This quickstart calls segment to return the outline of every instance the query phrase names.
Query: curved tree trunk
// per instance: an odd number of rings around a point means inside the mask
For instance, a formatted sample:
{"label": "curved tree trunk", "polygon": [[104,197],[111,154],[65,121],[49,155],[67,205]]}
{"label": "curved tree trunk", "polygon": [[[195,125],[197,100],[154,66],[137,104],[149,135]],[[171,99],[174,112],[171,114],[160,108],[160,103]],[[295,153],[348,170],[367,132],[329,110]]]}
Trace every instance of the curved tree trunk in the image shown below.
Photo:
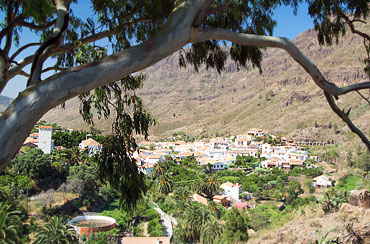
{"label": "curved tree trunk", "polygon": [[204,3],[204,1],[196,1],[192,4],[184,3],[176,8],[169,18],[163,29],[153,38],[140,45],[130,48],[119,53],[89,64],[75,67],[55,75],[37,84],[31,86],[20,94],[6,110],[0,119],[0,171],[6,166],[14,156],[22,145],[37,121],[49,110],[65,101],[78,95],[104,85],[121,79],[131,74],[144,69],[160,61],[178,50],[188,43],[192,34],[192,23],[197,13]]}

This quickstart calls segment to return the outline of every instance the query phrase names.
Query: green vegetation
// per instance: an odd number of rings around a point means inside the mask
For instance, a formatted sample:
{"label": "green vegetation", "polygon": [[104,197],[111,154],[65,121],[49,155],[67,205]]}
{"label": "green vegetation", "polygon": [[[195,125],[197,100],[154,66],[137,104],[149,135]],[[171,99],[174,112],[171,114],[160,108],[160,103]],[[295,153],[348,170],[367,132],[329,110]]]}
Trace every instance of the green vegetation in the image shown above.
{"label": "green vegetation", "polygon": [[325,214],[338,211],[342,204],[348,201],[348,197],[347,192],[340,192],[335,189],[336,188],[331,188],[331,189],[325,192],[324,194],[324,198],[322,202],[322,208]]}
{"label": "green vegetation", "polygon": [[29,153],[18,155],[12,162],[12,166],[11,170],[16,174],[24,175],[34,180],[40,180],[44,179],[52,174],[53,169],[51,165],[51,159],[49,155],[45,154],[38,148],[30,149]]}
{"label": "green vegetation", "polygon": [[357,189],[357,185],[361,178],[357,176],[347,176],[349,177],[344,177],[339,179],[339,181],[336,186],[337,189],[341,191],[351,191]]}
{"label": "green vegetation", "polygon": [[[203,63],[207,68],[215,68],[220,74],[229,60],[235,61],[236,68],[255,66],[262,72],[263,45],[278,46],[277,39],[271,38],[266,42],[265,35],[272,35],[275,24],[273,18],[274,10],[282,5],[291,6],[295,12],[303,1],[234,1],[229,4],[222,1],[90,1],[95,17],[81,18],[70,7],[70,1],[40,1],[1,1],[0,6],[4,19],[0,39],[4,41],[1,47],[1,91],[13,77],[24,74],[23,68],[32,64],[26,91],[21,93],[0,120],[1,144],[5,150],[0,151],[1,165],[7,166],[16,153],[32,124],[49,109],[77,95],[81,101],[80,112],[84,120],[93,127],[95,117],[107,119],[113,117],[111,135],[103,136],[96,129],[92,130],[93,137],[103,144],[101,153],[91,158],[77,149],[78,142],[86,137],[86,132],[67,133],[62,131],[54,134],[56,145],[66,148],[51,155],[44,155],[37,149],[23,150],[1,174],[0,216],[1,242],[11,243],[27,241],[30,230],[36,228],[33,222],[28,229],[24,225],[26,216],[22,201],[32,195],[40,193],[37,197],[42,205],[43,219],[49,221],[42,227],[38,228],[35,243],[75,243],[77,238],[58,214],[72,215],[81,210],[93,210],[115,198],[119,198],[121,209],[105,210],[103,214],[116,217],[121,229],[96,235],[103,241],[106,236],[122,231],[132,231],[143,232],[133,223],[138,219],[148,221],[148,231],[151,236],[162,235],[160,220],[148,200],[156,201],[161,208],[180,220],[173,239],[181,243],[235,243],[248,241],[248,228],[260,230],[280,221],[281,217],[300,207],[316,201],[314,196],[301,197],[303,190],[301,182],[305,180],[309,193],[313,192],[311,178],[323,173],[321,168],[297,169],[287,172],[275,168],[271,170],[258,168],[262,150],[257,151],[258,159],[243,157],[237,159],[235,166],[245,168],[245,171],[212,173],[211,164],[200,167],[193,156],[180,162],[169,159],[157,165],[151,177],[146,177],[138,171],[133,153],[138,149],[135,136],[140,135],[147,140],[149,127],[157,122],[145,109],[136,91],[143,87],[144,75],[134,73],[174,52],[190,43],[191,47],[182,49],[179,54],[180,66],[193,65],[197,72]],[[308,1],[310,15],[314,20],[320,44],[331,44],[350,27],[355,28],[345,16],[347,12],[354,16],[353,22],[362,22],[361,17],[366,19],[370,13],[368,4],[364,1],[332,1]],[[219,185],[228,180],[243,184],[243,190],[254,194],[253,202],[258,205],[250,214],[234,209],[226,212],[224,207],[212,203],[215,194],[220,194]],[[292,52],[288,39],[281,39],[289,53],[308,71],[324,91],[331,108],[345,121],[349,113],[336,107],[334,98],[344,94],[345,88],[328,89],[333,88],[310,62],[300,62],[299,52]],[[346,199],[346,193],[337,192],[334,188],[325,193],[322,206],[325,213],[337,211]],[[348,156],[348,165],[360,168],[364,176],[368,175],[370,154],[357,149],[355,160]],[[329,148],[321,157],[333,165],[341,158],[337,148]],[[348,177],[339,182],[338,189],[352,190],[361,181],[357,178]],[[55,65],[51,68],[62,72],[43,80],[40,74],[48,70],[46,59],[55,57]],[[25,38],[21,34],[27,27],[37,35],[36,41],[17,47]],[[22,60],[15,59],[24,49],[35,44],[40,46],[35,54]],[[76,192],[75,199],[66,199],[55,205],[55,188],[62,194]],[[370,37],[363,35],[367,57],[364,61],[366,74],[370,74],[369,45]],[[171,140],[195,141],[194,137],[179,132],[172,135]],[[309,101],[312,97],[296,93],[295,97],[288,97],[287,107],[296,100]],[[190,197],[194,192],[208,199],[204,205],[192,202]],[[256,141],[277,145],[282,141],[271,137],[257,137]],[[235,40],[229,48],[223,48],[223,40],[215,40],[219,32],[228,40]],[[247,36],[243,32],[254,35],[254,46],[244,46]],[[90,67],[98,64],[100,77],[91,76]],[[265,93],[266,101],[276,100],[274,92],[270,90]],[[242,104],[236,87],[229,87],[238,103]],[[217,100],[216,88],[208,87],[213,96],[205,95],[212,100]],[[297,128],[306,128],[310,121],[298,122]],[[189,34],[200,31],[201,42]],[[262,201],[275,202],[280,207],[261,204]],[[110,45],[100,45],[100,38],[107,38]],[[214,27],[219,28],[207,34],[201,32]],[[219,120],[225,127],[231,119]],[[334,134],[339,134],[338,125],[334,123]],[[235,121],[245,115],[247,111],[237,115]],[[63,87],[66,93],[51,88]],[[166,45],[165,41],[171,39],[174,45]],[[252,224],[248,216],[254,217],[257,221]],[[370,148],[368,139],[361,139]],[[268,104],[261,99],[259,105]],[[242,101],[254,98],[245,96]],[[24,112],[26,106],[33,107]],[[216,136],[223,135],[217,130]]]}
{"label": "green vegetation", "polygon": [[57,216],[53,216],[48,223],[47,223],[39,229],[38,228],[36,238],[34,243],[37,244],[53,244],[78,243],[78,239],[76,234],[73,230],[73,226],[72,228],[63,218]]}
{"label": "green vegetation", "polygon": [[90,132],[74,130],[71,132],[61,131],[57,131],[53,133],[52,138],[54,141],[54,145],[57,146],[62,146],[65,148],[71,149],[79,146],[79,143],[83,140],[85,140],[88,134],[92,135],[92,137],[91,138],[100,143],[104,142],[103,141],[103,136],[100,135],[92,132]]}
{"label": "green vegetation", "polygon": [[16,244],[21,242],[21,230],[23,225],[21,221],[20,215],[21,213],[15,209],[14,209],[13,205],[9,204],[5,202],[0,202],[0,243],[3,244]]}

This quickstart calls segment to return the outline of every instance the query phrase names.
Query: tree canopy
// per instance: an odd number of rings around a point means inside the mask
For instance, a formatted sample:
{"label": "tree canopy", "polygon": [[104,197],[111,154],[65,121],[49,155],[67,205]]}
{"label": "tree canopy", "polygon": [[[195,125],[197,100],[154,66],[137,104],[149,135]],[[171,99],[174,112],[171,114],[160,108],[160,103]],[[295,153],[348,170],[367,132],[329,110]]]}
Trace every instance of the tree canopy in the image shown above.
{"label": "tree canopy", "polygon": [[[262,71],[261,63],[263,47],[282,48],[305,69],[315,83],[324,93],[331,108],[366,145],[370,149],[369,139],[350,120],[350,109],[346,111],[335,103],[341,96],[351,92],[357,93],[368,102],[361,92],[370,88],[370,82],[366,82],[340,87],[326,79],[317,67],[288,38],[271,36],[276,23],[272,16],[275,9],[282,5],[291,6],[294,12],[303,1],[308,3],[310,15],[313,19],[320,43],[330,45],[335,42],[348,31],[363,38],[365,54],[363,58],[365,71],[370,75],[370,36],[356,28],[366,21],[369,14],[369,0],[256,0],[252,1],[224,0],[189,0],[117,1],[91,0],[91,6],[94,16],[82,18],[74,8],[83,1],[71,0],[1,0],[0,7],[5,20],[1,23],[0,40],[0,93],[17,76],[26,76],[28,80],[26,89],[20,94],[0,117],[0,169],[4,168],[14,156],[35,124],[47,111],[73,97],[78,96],[81,100],[80,112],[86,122],[93,124],[93,107],[97,112],[99,118],[106,118],[114,115],[112,130],[113,137],[106,142],[99,166],[107,171],[102,177],[111,179],[114,184],[121,188],[123,194],[130,193],[121,185],[127,183],[129,179],[138,179],[139,175],[135,171],[135,162],[130,153],[138,149],[133,134],[148,136],[148,127],[156,122],[144,108],[135,91],[141,87],[145,77],[136,73],[180,50],[179,62],[181,66],[192,65],[197,71],[200,65],[215,69],[221,73],[228,58],[234,61],[240,69],[251,65]],[[22,32],[27,29],[40,38],[35,42],[27,42]],[[30,55],[24,54],[32,47],[37,47],[36,51]],[[52,70],[56,73],[45,78],[41,75]],[[223,48],[226,40],[231,43],[230,48]],[[105,39],[110,45],[102,44],[98,41]],[[28,73],[26,66],[32,66]],[[189,44],[190,48],[182,49]]]}

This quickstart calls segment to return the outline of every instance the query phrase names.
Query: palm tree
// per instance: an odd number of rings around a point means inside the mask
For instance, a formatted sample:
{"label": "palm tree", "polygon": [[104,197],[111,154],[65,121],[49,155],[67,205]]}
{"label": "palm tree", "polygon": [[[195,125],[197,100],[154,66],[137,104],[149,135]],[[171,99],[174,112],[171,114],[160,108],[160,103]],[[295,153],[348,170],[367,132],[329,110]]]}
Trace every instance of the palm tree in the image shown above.
{"label": "palm tree", "polygon": [[21,242],[21,236],[20,232],[21,232],[22,223],[19,214],[20,216],[20,211],[13,210],[12,205],[10,205],[4,202],[0,202],[0,244],[16,244]]}
{"label": "palm tree", "polygon": [[161,193],[166,195],[172,191],[172,184],[173,182],[170,177],[166,174],[165,174],[157,178],[158,186],[158,191]]}
{"label": "palm tree", "polygon": [[178,187],[177,192],[176,190],[176,195],[177,199],[183,202],[187,202],[190,201],[190,193],[188,189],[184,187]]}
{"label": "palm tree", "polygon": [[0,202],[5,202],[9,197],[7,193],[1,188],[0,189]]}
{"label": "palm tree", "polygon": [[166,169],[167,169],[166,165],[162,162],[158,162],[154,167],[152,174],[153,178],[158,178],[163,177],[166,173]]}
{"label": "palm tree", "polygon": [[200,239],[200,243],[206,244],[210,244],[214,243],[217,238],[221,235],[224,229],[224,226],[219,223],[218,222],[217,218],[213,217],[210,217],[202,227],[201,232]]}
{"label": "palm tree", "polygon": [[78,239],[76,234],[71,226],[64,221],[60,217],[56,216],[53,216],[48,223],[39,229],[34,244],[63,244],[78,243]]}
{"label": "palm tree", "polygon": [[217,192],[218,184],[217,178],[210,176],[212,177],[208,177],[204,183],[204,184],[202,188],[202,192],[206,195],[208,199],[212,200],[213,195]]}
{"label": "palm tree", "polygon": [[184,223],[187,228],[188,231],[191,232],[191,240],[192,242],[196,242],[200,239],[200,234],[203,224],[207,222],[208,219],[211,214],[209,210],[204,207],[203,205],[195,204],[191,204],[185,211],[183,218]]}

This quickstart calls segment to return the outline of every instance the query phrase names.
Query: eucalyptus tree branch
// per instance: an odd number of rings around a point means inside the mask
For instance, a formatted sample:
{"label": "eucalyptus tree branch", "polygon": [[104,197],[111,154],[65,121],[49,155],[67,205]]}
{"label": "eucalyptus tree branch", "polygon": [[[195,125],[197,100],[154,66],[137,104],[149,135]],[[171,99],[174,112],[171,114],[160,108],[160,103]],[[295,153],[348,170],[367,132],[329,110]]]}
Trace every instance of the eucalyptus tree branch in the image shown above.
{"label": "eucalyptus tree branch", "polygon": [[351,32],[355,34],[357,34],[364,38],[366,38],[369,42],[370,40],[370,36],[367,34],[358,30],[354,27],[353,23],[349,18],[341,9],[337,1],[338,0],[332,0],[335,10],[340,17],[344,19],[344,20],[350,28]]}
{"label": "eucalyptus tree branch", "polygon": [[8,8],[7,11],[7,21],[11,27],[10,29],[6,34],[6,40],[5,45],[3,50],[6,55],[8,55],[9,52],[11,47],[13,34],[13,29],[16,23],[17,18],[12,19],[12,14],[11,8]]}
{"label": "eucalyptus tree branch", "polygon": [[[66,44],[57,49],[55,52],[52,52],[52,55],[62,54],[76,49],[79,47],[79,43],[83,44],[88,43],[94,42],[111,36],[113,35],[113,31],[109,30],[105,30],[98,33],[82,38],[76,43],[72,43]],[[149,22],[152,20],[148,19],[138,19],[133,21],[132,21],[123,26],[123,27],[127,27],[140,23]]]}
{"label": "eucalyptus tree branch", "polygon": [[106,84],[120,80],[127,76],[152,65],[172,54],[187,44],[191,38],[192,32],[192,24],[199,11],[204,4],[204,0],[197,1],[185,1],[175,8],[168,18],[161,31],[154,36],[149,40],[139,45],[128,48],[116,54],[112,55],[91,63],[68,69],[52,76],[43,81],[29,87],[25,91],[21,92],[18,96],[7,109],[0,118],[0,170],[2,170],[10,161],[21,146],[36,122],[50,109],[71,98]]}
{"label": "eucalyptus tree branch", "polygon": [[23,51],[28,48],[32,46],[37,46],[42,44],[40,43],[29,43],[21,47],[15,52],[14,53],[10,58],[10,60],[14,60],[16,57],[17,56]]}
{"label": "eucalyptus tree branch", "polygon": [[296,46],[293,42],[286,38],[279,37],[265,36],[250,34],[239,33],[224,29],[216,28],[209,28],[211,29],[195,30],[191,40],[191,42],[197,42],[209,40],[225,40],[245,46],[254,46],[267,47],[280,48],[284,50],[298,63],[303,67],[317,85],[326,92],[336,97],[352,91],[361,90],[370,88],[370,82],[366,82],[350,85],[343,87],[339,87],[335,84],[326,80],[319,70]]}
{"label": "eucalyptus tree branch", "polygon": [[367,102],[370,106],[370,100],[363,95],[358,91],[355,91]]}
{"label": "eucalyptus tree branch", "polygon": [[17,22],[18,24],[18,25],[30,28],[30,29],[39,30],[44,30],[50,27],[56,23],[56,19],[54,19],[54,20],[43,25],[38,25],[24,21],[25,20],[21,20]]}
{"label": "eucalyptus tree branch", "polygon": [[[18,62],[19,65],[12,66],[9,70],[8,73],[8,80],[14,77],[26,66],[32,62],[35,56],[35,54],[33,55],[27,56],[27,57],[19,61]],[[85,44],[83,43],[88,43],[100,40],[109,37],[113,35],[113,31],[106,30],[80,39],[79,43]],[[62,46],[61,46],[55,50],[54,50],[47,54],[49,54],[49,56],[52,56],[65,53],[70,52],[78,48],[80,44],[74,43],[70,43]],[[128,26],[143,22],[148,22],[152,20],[148,19],[138,19],[127,24],[127,26]],[[0,82],[0,92],[3,90],[7,82],[8,81],[4,82],[6,83]]]}
{"label": "eucalyptus tree branch", "polygon": [[195,18],[193,22],[193,26],[195,26],[195,27],[199,25],[203,19],[207,16],[207,13],[213,1],[214,0],[206,0],[204,3],[203,7],[202,8],[198,13],[196,18]]}
{"label": "eucalyptus tree branch", "polygon": [[69,14],[68,12],[69,8],[70,0],[57,0],[56,3],[57,14],[57,18],[55,26],[53,30],[53,34],[43,43],[37,51],[33,60],[32,66],[31,67],[30,76],[27,83],[27,87],[41,81],[42,66],[45,61],[49,56],[53,49],[55,50],[61,43],[62,38],[63,40],[63,35],[65,31],[68,27],[69,19]]}
{"label": "eucalyptus tree branch", "polygon": [[367,24],[367,22],[363,20],[359,19],[354,19],[349,22],[353,23],[358,22],[365,24]]}
{"label": "eucalyptus tree branch", "polygon": [[28,78],[30,75],[24,71],[23,70],[18,74],[24,76]]}
{"label": "eucalyptus tree branch", "polygon": [[15,26],[16,26],[18,22],[24,19],[24,16],[22,15],[18,15],[17,17],[8,23],[8,24],[4,29],[0,31],[0,40],[2,40],[2,38],[12,31]]}
{"label": "eucalyptus tree branch", "polygon": [[[35,54],[28,56],[23,59],[18,61],[18,65],[15,65],[9,68],[7,79],[3,81],[0,81],[0,93],[5,87],[8,81],[14,77],[19,74],[24,67],[32,63],[36,54]],[[111,31],[103,31],[101,32],[93,35],[80,39],[79,43],[87,43],[97,41],[110,36],[113,34]],[[49,56],[51,56],[64,53],[69,52],[78,48],[79,46],[78,44],[74,44],[70,43],[72,44],[67,44],[60,47],[53,51],[48,53]]]}
{"label": "eucalyptus tree branch", "polygon": [[49,67],[42,70],[42,74],[43,73],[50,71],[63,71],[68,69],[66,68],[54,67],[53,65],[53,67]]}
{"label": "eucalyptus tree branch", "polygon": [[344,87],[339,88],[340,90],[341,91],[337,94],[334,95],[343,95],[350,92],[363,90],[366,89],[370,89],[370,82],[361,82],[363,83],[358,83],[349,85]]}
{"label": "eucalyptus tree branch", "polygon": [[4,52],[4,51],[0,49],[0,87],[3,86],[5,86],[7,77],[7,73],[9,66],[9,60],[7,56]]}
{"label": "eucalyptus tree branch", "polygon": [[363,134],[361,130],[360,130],[354,125],[349,117],[349,112],[350,110],[346,113],[337,106],[336,104],[333,96],[324,91],[324,94],[331,108],[347,125],[353,133],[357,134],[368,149],[370,152],[370,142],[368,138]]}
{"label": "eucalyptus tree branch", "polygon": [[203,10],[200,12],[197,18],[194,22],[193,24],[194,26],[198,26],[205,17],[207,16],[221,12],[222,12],[232,6],[233,3],[232,2],[228,2],[224,4],[223,5],[211,8],[212,7],[208,6]]}
{"label": "eucalyptus tree branch", "polygon": [[216,29],[205,30],[194,33],[192,41],[195,42],[210,40],[226,40],[246,46],[253,46],[274,47],[283,49],[298,63],[302,66],[315,82],[324,92],[330,106],[335,113],[347,124],[351,131],[357,134],[370,151],[370,142],[366,137],[352,122],[348,117],[349,113],[347,114],[339,109],[334,101],[334,97],[353,91],[370,88],[370,82],[366,82],[352,85],[342,88],[337,87],[335,84],[330,82],[325,79],[317,67],[304,55],[298,49],[293,42],[285,38],[262,36],[238,33],[223,29]]}

